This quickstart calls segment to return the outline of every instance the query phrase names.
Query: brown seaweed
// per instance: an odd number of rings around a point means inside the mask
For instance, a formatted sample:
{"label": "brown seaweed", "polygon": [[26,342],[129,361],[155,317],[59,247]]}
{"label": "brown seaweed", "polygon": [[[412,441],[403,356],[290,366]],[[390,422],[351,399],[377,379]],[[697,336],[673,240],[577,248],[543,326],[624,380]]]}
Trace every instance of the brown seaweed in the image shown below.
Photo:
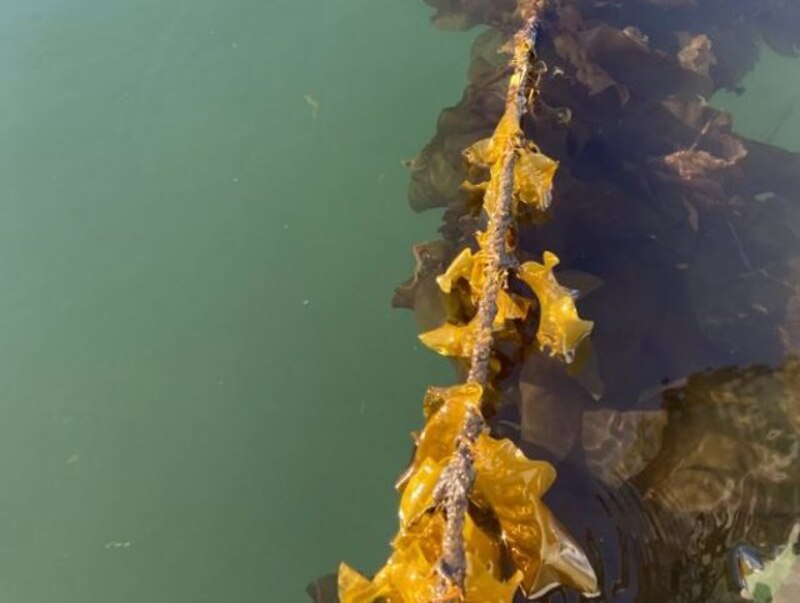
{"label": "brown seaweed", "polygon": [[[525,122],[526,132],[558,165],[552,208],[521,217],[515,243],[522,258],[538,261],[548,249],[558,255],[564,270],[592,276],[604,285],[576,302],[581,314],[595,324],[590,344],[569,371],[542,356],[533,331],[522,336],[499,386],[514,403],[499,409],[492,428],[515,439],[527,454],[551,459],[564,477],[555,487],[553,504],[575,534],[583,527],[624,550],[617,558],[609,543],[598,548],[604,601],[737,601],[727,581],[727,551],[741,538],[763,546],[784,541],[786,527],[800,512],[800,463],[793,447],[800,431],[794,406],[798,365],[790,356],[800,351],[800,155],[738,135],[732,117],[709,101],[719,89],[741,91],[743,77],[757,62],[763,45],[789,56],[800,51],[800,4],[781,0],[578,0],[551,3],[542,28],[539,54],[546,67],[536,108]],[[476,225],[475,191],[461,185],[475,175],[461,151],[489,135],[500,117],[509,74],[504,54],[512,27],[510,2],[427,0],[436,10],[435,24],[453,29],[489,25],[474,43],[467,85],[460,103],[441,112],[435,135],[412,163],[409,199],[414,209],[444,208],[440,265],[448,265],[469,241]],[[448,314],[433,275],[414,281],[414,301],[395,300],[424,316],[437,307],[440,320]],[[572,499],[570,489],[596,491],[600,507]],[[730,480],[741,486],[731,493]]]}

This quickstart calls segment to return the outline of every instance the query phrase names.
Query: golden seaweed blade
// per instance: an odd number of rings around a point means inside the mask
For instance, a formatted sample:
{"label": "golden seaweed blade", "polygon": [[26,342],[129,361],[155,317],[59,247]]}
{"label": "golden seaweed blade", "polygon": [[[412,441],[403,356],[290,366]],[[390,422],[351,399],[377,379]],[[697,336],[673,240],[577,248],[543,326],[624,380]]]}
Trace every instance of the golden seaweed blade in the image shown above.
{"label": "golden seaweed blade", "polygon": [[[540,500],[555,479],[555,471],[549,463],[529,460],[510,440],[496,440],[481,434],[475,446],[476,485],[470,497],[475,505],[496,517],[501,529],[500,537],[486,533],[467,515],[464,530],[468,570],[463,600],[467,603],[511,603],[518,586],[528,595],[540,595],[557,586],[566,585],[588,596],[597,594],[597,583],[593,570],[580,549],[565,532]],[[435,598],[437,580],[435,565],[441,553],[441,537],[444,525],[443,515],[436,509],[435,488],[449,457],[437,460],[427,456],[417,465],[403,492],[399,511],[400,529],[393,542],[393,554],[371,581],[345,564],[340,565],[339,592],[342,603],[371,603],[380,598],[393,602],[428,603]],[[450,426],[444,430],[450,433],[461,426],[455,414],[443,411],[447,402],[437,411]],[[504,548],[509,551],[514,567],[513,575],[505,577],[502,560]],[[466,392],[454,391],[454,398]]]}
{"label": "golden seaweed blade", "polygon": [[[474,382],[445,388],[429,388],[425,401],[426,412],[428,420],[423,430],[417,439],[417,446],[412,467],[416,468],[423,463],[425,459],[431,459],[438,462],[449,458],[455,451],[459,434],[468,413],[470,409],[478,409],[483,395],[483,388]],[[427,410],[435,406],[435,410]]]}
{"label": "golden seaweed blade", "polygon": [[531,145],[528,145],[520,150],[515,166],[514,193],[516,201],[532,207],[540,211],[545,211],[551,206],[553,181],[559,164]]}
{"label": "golden seaweed blade", "polygon": [[459,358],[468,358],[472,355],[476,342],[476,322],[474,319],[466,325],[456,324],[449,322],[435,329],[421,334],[419,338],[423,344],[440,355]]}
{"label": "golden seaweed blade", "polygon": [[476,480],[473,501],[478,507],[490,510],[499,522],[503,539],[508,547],[515,566],[523,575],[521,586],[527,595],[536,596],[562,585],[572,588],[588,596],[598,594],[597,579],[591,565],[579,547],[559,525],[541,499],[556,478],[555,469],[548,463],[529,459],[509,440],[496,440],[482,434],[475,445],[475,460]]}
{"label": "golden seaweed blade", "polygon": [[[445,462],[437,462],[427,457],[414,473],[404,491],[400,507],[400,529],[392,544],[394,551],[384,566],[371,581],[344,563],[340,565],[338,580],[339,594],[342,603],[371,603],[379,599],[401,603],[428,603],[437,599],[437,586],[438,576],[435,567],[441,553],[441,539],[444,528],[444,517],[435,511],[434,491]],[[523,577],[522,572],[516,572],[508,579],[503,578],[502,551],[504,543],[480,529],[469,517],[464,527],[467,560],[471,570],[467,578],[464,599],[467,603],[510,603]]]}
{"label": "golden seaweed blade", "polygon": [[[556,477],[552,465],[528,459],[511,441],[491,439],[481,408],[484,389],[493,387],[496,374],[491,369],[496,339],[512,334],[520,337],[517,321],[529,317],[532,304],[508,291],[507,275],[514,262],[514,222],[521,204],[543,211],[549,206],[557,164],[525,140],[520,121],[528,109],[526,99],[535,98],[538,78],[534,77],[533,48],[537,23],[534,11],[516,37],[506,111],[491,136],[466,150],[464,155],[477,171],[489,171],[489,181],[478,185],[465,185],[473,195],[480,191],[488,222],[486,231],[474,233],[478,250],[463,249],[436,281],[445,295],[458,296],[465,306],[476,306],[461,314],[462,322],[450,321],[419,336],[432,350],[447,356],[472,359],[466,385],[430,389],[423,405],[427,424],[417,438],[416,456],[398,487],[402,492],[398,515],[400,525],[388,563],[370,581],[343,564],[339,576],[339,592],[342,603],[372,603],[376,598],[392,603],[424,603],[457,601],[471,603],[511,603],[519,587],[529,596],[563,584],[590,596],[597,591],[597,579],[585,556],[548,511],[540,499]],[[520,278],[527,282],[540,302],[539,341],[569,360],[591,325],[579,319],[570,292],[557,283],[551,269],[559,260],[552,254],[544,256],[545,265],[530,262],[519,268]],[[497,520],[490,534],[478,527],[470,513],[477,511]],[[501,560],[509,556],[514,567],[509,571]],[[465,284],[472,302],[463,296]]]}
{"label": "golden seaweed blade", "polygon": [[554,268],[559,262],[558,257],[551,252],[544,252],[543,263],[533,261],[522,264],[517,271],[518,277],[530,287],[539,301],[540,309],[540,320],[537,334],[537,338],[541,346],[550,350],[552,354],[560,356],[569,364],[574,360],[576,347],[591,333],[593,322],[580,319],[575,303],[576,294],[559,284],[553,273]]}
{"label": "golden seaweed blade", "polygon": [[[553,181],[558,168],[558,163],[543,153],[534,144],[528,143],[517,149],[517,157],[514,169],[514,203],[522,203],[542,212],[547,210],[551,205]],[[522,134],[521,129],[503,118],[491,138],[481,139],[469,147],[464,153],[467,163],[476,168],[489,169],[490,177],[488,181],[475,184],[466,181],[461,188],[472,194],[483,192],[484,208],[490,215],[494,209],[494,201],[498,194],[497,187],[500,180],[500,172],[502,161],[501,149],[514,144],[514,138]]]}

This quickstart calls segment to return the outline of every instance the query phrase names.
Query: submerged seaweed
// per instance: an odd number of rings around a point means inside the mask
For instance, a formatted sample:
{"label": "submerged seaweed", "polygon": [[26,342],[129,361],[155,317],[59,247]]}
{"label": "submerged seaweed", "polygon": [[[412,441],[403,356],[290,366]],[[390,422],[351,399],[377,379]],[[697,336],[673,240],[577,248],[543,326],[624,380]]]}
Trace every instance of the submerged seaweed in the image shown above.
{"label": "submerged seaweed", "polygon": [[[731,553],[744,542],[768,551],[785,542],[800,513],[800,365],[794,356],[800,352],[800,155],[737,135],[731,117],[708,100],[722,88],[741,92],[742,77],[755,65],[764,46],[789,56],[800,53],[800,4],[783,0],[579,0],[549,3],[540,38],[540,56],[546,67],[536,108],[525,122],[525,134],[559,164],[552,199],[532,199],[536,211],[521,214],[515,244],[520,255],[539,274],[560,259],[559,288],[575,278],[580,314],[594,323],[593,335],[579,346],[573,366],[551,361],[542,349],[559,350],[559,341],[582,341],[579,322],[572,333],[547,334],[544,304],[537,333],[527,332],[504,347],[497,373],[506,404],[498,408],[492,423],[494,434],[511,438],[532,458],[550,459],[560,475],[547,500],[590,554],[601,583],[603,601],[715,603],[742,600],[730,568]],[[435,136],[411,163],[410,203],[414,209],[445,208],[441,240],[418,246],[416,275],[396,291],[394,305],[413,309],[424,333],[453,317],[451,291],[474,279],[477,257],[471,243],[484,190],[475,181],[475,167],[485,149],[481,145],[502,116],[509,72],[504,54],[514,25],[515,1],[425,0],[436,9],[434,24],[449,30],[488,25],[475,41],[466,89],[459,105],[442,111]],[[510,291],[523,293],[527,284],[516,282]],[[578,600],[560,592],[552,600]]]}
{"label": "submerged seaweed", "polygon": [[[737,135],[731,116],[709,101],[719,89],[742,92],[741,83],[765,46],[785,55],[800,55],[800,4],[787,0],[553,0],[542,15],[535,105],[522,121],[522,140],[536,140],[538,147],[521,147],[513,171],[514,228],[504,243],[519,257],[498,296],[490,330],[498,341],[489,359],[486,398],[464,386],[430,390],[424,406],[428,423],[419,436],[413,464],[401,483],[400,529],[390,560],[372,582],[344,566],[338,583],[347,600],[509,600],[515,590],[534,595],[559,582],[588,593],[596,572],[602,601],[618,603],[723,603],[774,596],[800,600],[793,542],[800,505],[800,155]],[[486,284],[487,236],[479,232],[482,212],[495,210],[500,159],[497,142],[504,140],[511,35],[519,27],[517,0],[424,0],[436,10],[432,21],[444,30],[487,26],[474,42],[467,87],[459,104],[441,112],[435,136],[412,162],[409,198],[413,209],[445,208],[440,239],[415,246],[416,273],[397,289],[393,304],[414,310],[425,345],[454,358],[464,377],[476,346],[478,308]],[[446,520],[433,510],[434,491],[458,442],[468,409],[480,406],[492,429],[469,442],[477,473],[463,532],[467,565],[475,568],[463,589],[442,594],[434,577]],[[332,585],[329,579],[309,588],[316,600],[327,601]],[[560,589],[546,596],[551,601],[579,601],[579,593]]]}

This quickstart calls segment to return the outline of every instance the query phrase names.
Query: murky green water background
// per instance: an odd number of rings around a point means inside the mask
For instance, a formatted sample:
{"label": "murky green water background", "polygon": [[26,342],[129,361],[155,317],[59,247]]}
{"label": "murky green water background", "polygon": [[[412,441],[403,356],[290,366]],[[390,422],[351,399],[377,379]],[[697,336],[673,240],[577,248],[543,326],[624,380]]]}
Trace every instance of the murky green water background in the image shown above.
{"label": "murky green water background", "polygon": [[[439,33],[430,26],[422,2],[387,0],[170,0],[112,1],[6,0],[0,8],[0,390],[0,601],[12,603],[303,602],[306,582],[335,568],[341,558],[368,572],[381,562],[394,525],[395,499],[391,485],[409,454],[408,432],[421,421],[419,404],[425,385],[451,379],[447,365],[417,347],[411,316],[388,307],[392,288],[411,272],[410,244],[434,236],[438,215],[414,216],[404,201],[407,175],[401,164],[430,137],[438,111],[461,96],[471,35]],[[784,63],[759,74],[764,109],[743,115],[743,131],[800,147],[800,117],[771,134],[769,119],[799,98],[800,84],[787,91]],[[725,99],[741,112],[744,100]]]}

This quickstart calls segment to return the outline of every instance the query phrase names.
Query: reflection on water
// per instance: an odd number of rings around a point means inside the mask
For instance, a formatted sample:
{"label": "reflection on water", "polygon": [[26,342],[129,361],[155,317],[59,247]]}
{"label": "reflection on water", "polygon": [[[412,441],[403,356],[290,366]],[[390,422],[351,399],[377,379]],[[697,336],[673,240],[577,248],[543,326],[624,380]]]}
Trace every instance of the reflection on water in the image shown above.
{"label": "reflection on water", "polygon": [[[786,543],[794,523],[800,515],[800,420],[800,361],[792,357],[781,368],[756,367],[710,371],[690,376],[685,384],[664,390],[658,407],[629,410],[587,409],[580,410],[582,433],[566,461],[560,461],[561,481],[551,502],[577,533],[584,533],[602,571],[607,601],[739,601],[742,579],[740,567],[731,568],[731,555],[746,558],[747,546],[764,552],[760,563],[769,558],[778,544]],[[538,442],[530,442],[530,454],[544,454]],[[743,586],[755,584],[753,576]]]}

